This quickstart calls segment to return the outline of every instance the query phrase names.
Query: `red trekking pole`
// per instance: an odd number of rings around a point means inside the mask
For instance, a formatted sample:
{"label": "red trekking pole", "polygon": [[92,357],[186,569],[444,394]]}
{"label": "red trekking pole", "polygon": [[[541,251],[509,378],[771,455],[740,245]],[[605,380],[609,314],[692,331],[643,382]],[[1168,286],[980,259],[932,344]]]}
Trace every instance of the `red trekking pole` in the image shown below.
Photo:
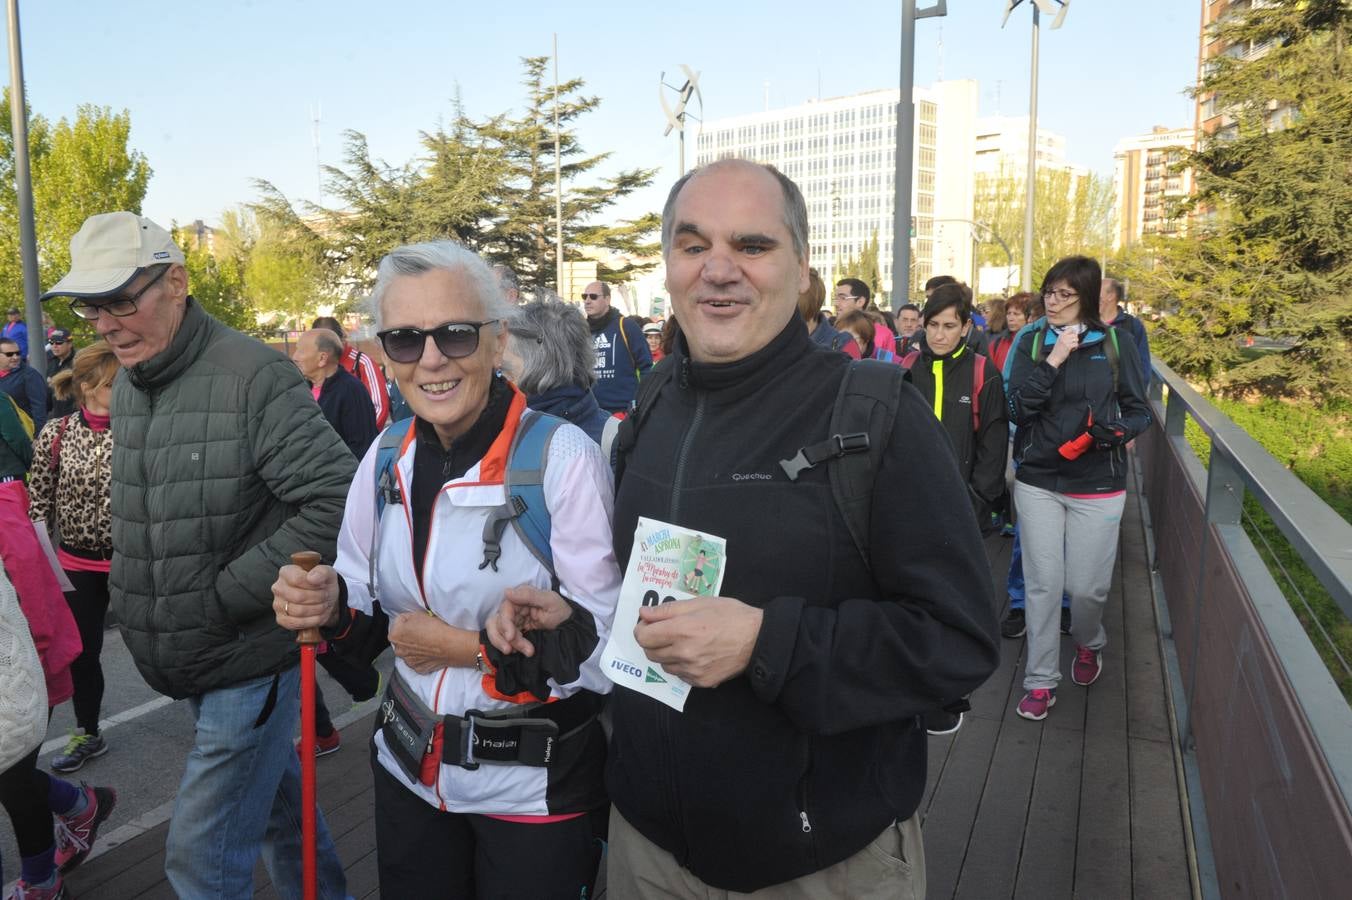
{"label": "red trekking pole", "polygon": [[[318,628],[306,628],[297,633],[296,642],[301,645],[301,741],[300,750],[302,774],[302,859],[304,900],[317,900],[317,806],[315,765],[316,719],[315,706],[316,676],[315,666],[317,646],[322,639]],[[291,563],[308,572],[321,563],[321,554],[311,551],[302,551],[291,554]]]}

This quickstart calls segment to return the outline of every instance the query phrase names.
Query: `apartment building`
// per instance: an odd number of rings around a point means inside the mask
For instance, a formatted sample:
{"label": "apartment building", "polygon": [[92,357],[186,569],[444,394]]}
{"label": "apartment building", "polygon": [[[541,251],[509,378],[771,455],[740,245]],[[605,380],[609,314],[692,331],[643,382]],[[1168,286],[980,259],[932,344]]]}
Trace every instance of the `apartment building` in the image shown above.
{"label": "apartment building", "polygon": [[1114,148],[1115,167],[1116,219],[1113,241],[1114,251],[1152,235],[1174,235],[1186,232],[1186,217],[1172,215],[1173,206],[1192,193],[1192,169],[1175,170],[1177,165],[1194,145],[1195,136],[1192,128],[1171,129],[1157,126],[1148,134],[1124,138]]}

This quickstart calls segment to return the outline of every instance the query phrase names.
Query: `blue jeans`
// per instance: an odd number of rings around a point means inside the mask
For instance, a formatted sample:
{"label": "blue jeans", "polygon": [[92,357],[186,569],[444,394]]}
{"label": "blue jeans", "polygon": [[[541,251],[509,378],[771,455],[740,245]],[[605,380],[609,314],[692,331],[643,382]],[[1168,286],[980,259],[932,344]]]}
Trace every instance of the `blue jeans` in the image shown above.
{"label": "blue jeans", "polygon": [[[283,898],[302,897],[301,840],[301,781],[299,759],[292,742],[299,718],[299,667],[280,673],[275,707],[263,726],[253,727],[272,687],[272,675],[189,698],[196,725],[195,739],[178,792],[166,844],[165,872],[177,896],[193,900],[247,898],[253,895],[253,870],[260,850],[276,891]],[[345,877],[321,813],[318,817],[317,849],[318,897],[343,898],[346,894]]]}
{"label": "blue jeans", "polygon": [[[1011,609],[1024,609],[1026,596],[1023,570],[1021,542],[1017,522],[1014,528],[1014,534],[1009,571],[1007,578],[1007,592]],[[1070,599],[1068,595],[1063,593],[1062,600],[1062,608],[1070,609]]]}

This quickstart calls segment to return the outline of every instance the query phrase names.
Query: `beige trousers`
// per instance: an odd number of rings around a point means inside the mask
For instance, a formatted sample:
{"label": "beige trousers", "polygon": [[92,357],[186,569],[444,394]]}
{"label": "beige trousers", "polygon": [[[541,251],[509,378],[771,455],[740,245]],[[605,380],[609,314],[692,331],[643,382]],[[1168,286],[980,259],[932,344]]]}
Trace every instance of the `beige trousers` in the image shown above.
{"label": "beige trousers", "polygon": [[708,886],[676,862],[674,857],[639,834],[613,806],[610,817],[607,875],[607,896],[619,900],[732,900],[739,897],[754,900],[914,900],[924,900],[926,889],[924,854],[918,814],[888,827],[870,844],[850,858],[800,878],[744,894]]}

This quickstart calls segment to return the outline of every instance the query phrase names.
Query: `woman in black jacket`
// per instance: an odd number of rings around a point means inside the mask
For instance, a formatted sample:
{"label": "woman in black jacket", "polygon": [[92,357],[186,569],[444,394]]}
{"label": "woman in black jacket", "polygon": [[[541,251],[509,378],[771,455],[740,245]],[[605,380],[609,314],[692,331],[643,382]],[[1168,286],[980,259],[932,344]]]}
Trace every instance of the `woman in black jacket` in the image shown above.
{"label": "woman in black jacket", "polygon": [[1077,646],[1071,681],[1083,687],[1093,683],[1101,672],[1106,635],[1101,622],[1112,575],[1125,496],[1126,443],[1147,428],[1152,419],[1138,357],[1131,342],[1121,353],[1118,334],[1099,320],[1097,300],[1102,277],[1098,263],[1084,256],[1064,257],[1049,270],[1041,288],[1046,310],[1046,326],[1028,331],[1010,353],[1009,402],[1016,430],[1014,455],[1018,461],[1014,495],[1019,514],[1025,579],[1028,652],[1024,687],[1027,692],[1016,710],[1024,718],[1042,720],[1054,702],[1059,670],[1058,610],[1063,589],[1071,598],[1072,635]]}
{"label": "woman in black jacket", "polygon": [[959,285],[945,285],[936,290],[926,303],[921,317],[926,336],[924,347],[902,359],[910,381],[917,388],[944,427],[954,449],[960,472],[967,484],[979,524],[988,526],[991,510],[998,504],[1005,490],[1004,472],[1008,448],[1008,415],[1000,372],[986,356],[971,350],[964,332],[971,317]]}
{"label": "woman in black jacket", "polygon": [[[1008,416],[1001,374],[986,356],[972,350],[967,343],[967,332],[971,317],[967,300],[960,286],[951,284],[936,288],[921,313],[926,339],[921,349],[912,352],[901,360],[911,381],[940,422],[947,435],[979,523],[984,532],[990,529],[993,509],[1000,504],[1005,492],[1005,471],[1008,452]],[[925,725],[929,734],[951,734],[961,726],[962,714],[971,707],[965,697],[925,714]]]}

